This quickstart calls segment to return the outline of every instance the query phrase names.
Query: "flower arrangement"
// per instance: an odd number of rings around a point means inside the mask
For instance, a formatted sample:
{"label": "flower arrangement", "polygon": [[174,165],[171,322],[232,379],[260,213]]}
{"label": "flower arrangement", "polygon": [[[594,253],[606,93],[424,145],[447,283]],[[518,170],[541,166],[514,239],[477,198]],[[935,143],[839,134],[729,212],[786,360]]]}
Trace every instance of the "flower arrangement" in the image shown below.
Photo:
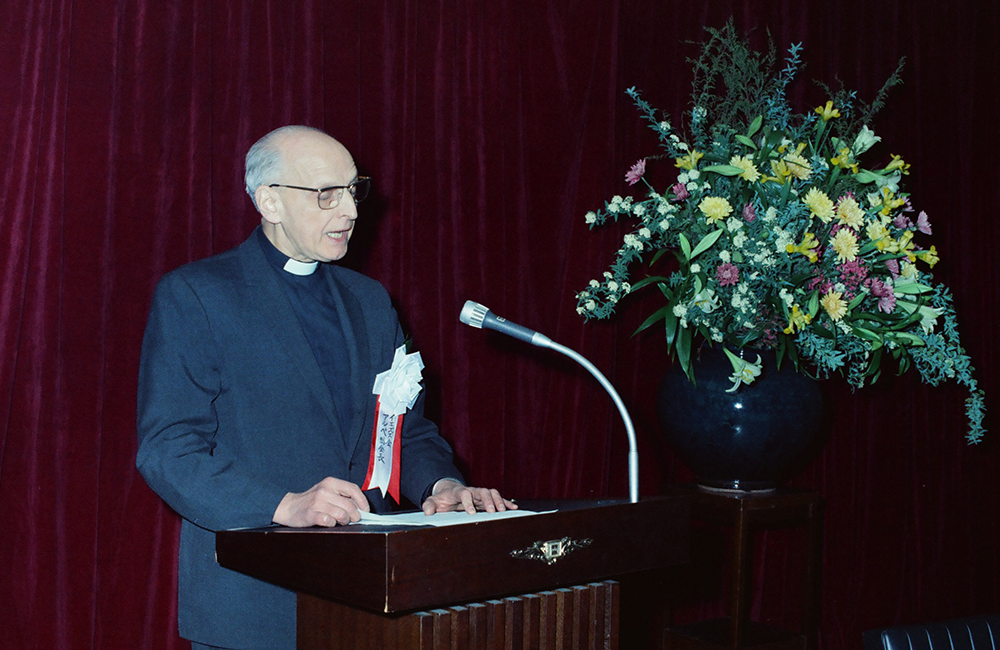
{"label": "flower arrangement", "polygon": [[[692,350],[701,340],[735,348],[774,349],[778,358],[817,378],[840,372],[855,389],[880,378],[883,360],[893,358],[902,373],[913,366],[931,386],[951,378],[967,389],[968,442],[977,444],[983,435],[984,395],[973,376],[972,363],[960,344],[955,311],[948,288],[933,281],[930,271],[939,260],[936,248],[924,242],[933,229],[926,212],[916,212],[901,185],[911,166],[894,153],[887,161],[861,161],[880,139],[869,126],[890,88],[900,82],[901,62],[869,106],[858,102],[855,92],[823,86],[830,100],[806,114],[793,113],[785,93],[801,67],[801,45],[791,45],[778,72],[773,47],[766,53],[755,52],[730,24],[720,30],[710,29],[697,60],[687,138],[630,88],[627,92],[658,137],[665,154],[636,162],[624,176],[628,185],[645,184],[645,196],[618,196],[584,217],[591,228],[626,217],[638,221],[638,227],[627,235],[608,271],[577,294],[577,311],[586,318],[610,318],[621,298],[643,287],[657,286],[666,301],[638,329],[662,323],[670,350],[692,381]],[[654,263],[669,251],[677,258],[675,270],[631,283],[630,267],[644,260]],[[646,181],[646,163],[669,158],[679,171],[665,191],[659,191]],[[756,380],[761,366],[726,349],[734,368],[733,389]]]}

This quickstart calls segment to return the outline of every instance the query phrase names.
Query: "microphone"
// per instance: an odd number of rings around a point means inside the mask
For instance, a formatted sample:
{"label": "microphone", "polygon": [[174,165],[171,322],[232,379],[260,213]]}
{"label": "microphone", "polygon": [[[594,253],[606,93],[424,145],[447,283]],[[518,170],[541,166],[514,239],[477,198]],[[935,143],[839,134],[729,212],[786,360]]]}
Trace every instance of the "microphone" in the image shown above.
{"label": "microphone", "polygon": [[539,347],[549,347],[552,342],[549,338],[539,333],[495,315],[487,307],[470,300],[465,303],[460,314],[460,321],[475,328],[481,328],[490,329]]}
{"label": "microphone", "polygon": [[624,422],[629,444],[628,467],[630,502],[634,503],[638,502],[638,455],[634,427],[630,416],[618,393],[604,375],[588,360],[576,352],[553,341],[544,335],[495,315],[486,307],[469,299],[464,305],[460,314],[460,321],[464,324],[480,329],[484,328],[493,330],[539,347],[549,348],[561,353],[576,361],[591,373],[610,395]]}

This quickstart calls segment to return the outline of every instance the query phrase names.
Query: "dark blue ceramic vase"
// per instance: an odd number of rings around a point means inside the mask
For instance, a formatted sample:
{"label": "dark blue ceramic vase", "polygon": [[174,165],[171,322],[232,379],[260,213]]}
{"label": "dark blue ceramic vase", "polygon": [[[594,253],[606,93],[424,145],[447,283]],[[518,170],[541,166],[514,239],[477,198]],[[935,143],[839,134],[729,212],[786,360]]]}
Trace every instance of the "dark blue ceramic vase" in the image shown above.
{"label": "dark blue ceramic vase", "polygon": [[694,472],[699,485],[708,488],[745,491],[772,490],[801,470],[820,450],[828,431],[823,395],[815,381],[795,370],[793,364],[786,359],[779,371],[773,351],[735,350],[736,355],[755,363],[758,353],[762,361],[762,373],[749,385],[743,384],[734,392],[726,392],[732,385],[733,366],[719,345],[712,347],[703,346],[693,360],[695,383],[690,382],[676,362],[669,368],[660,385],[657,401],[659,419],[668,443],[680,460]]}

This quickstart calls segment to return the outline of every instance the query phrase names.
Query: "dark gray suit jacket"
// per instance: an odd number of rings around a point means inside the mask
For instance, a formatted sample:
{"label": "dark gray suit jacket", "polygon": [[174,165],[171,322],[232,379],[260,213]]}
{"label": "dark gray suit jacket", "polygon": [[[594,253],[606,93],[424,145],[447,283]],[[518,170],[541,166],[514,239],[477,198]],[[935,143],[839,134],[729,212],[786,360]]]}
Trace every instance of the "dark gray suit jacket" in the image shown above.
{"label": "dark gray suit jacket", "polygon": [[[329,475],[362,484],[368,467],[375,408],[374,375],[389,368],[403,337],[387,293],[376,281],[336,265],[320,264],[335,300],[346,343],[353,393],[350,429],[342,431],[325,379],[289,302],[254,234],[237,249],[181,267],[163,277],[156,290],[143,343],[138,390],[138,469],[152,489],[183,517],[179,563],[179,623],[182,636],[207,644],[235,648],[294,648],[295,639],[295,601],[293,593],[220,567],[214,559],[214,530],[267,526],[285,493],[304,491]],[[400,486],[402,495],[417,504],[436,479],[461,476],[451,461],[451,451],[432,423],[423,418],[423,396],[404,417]]]}

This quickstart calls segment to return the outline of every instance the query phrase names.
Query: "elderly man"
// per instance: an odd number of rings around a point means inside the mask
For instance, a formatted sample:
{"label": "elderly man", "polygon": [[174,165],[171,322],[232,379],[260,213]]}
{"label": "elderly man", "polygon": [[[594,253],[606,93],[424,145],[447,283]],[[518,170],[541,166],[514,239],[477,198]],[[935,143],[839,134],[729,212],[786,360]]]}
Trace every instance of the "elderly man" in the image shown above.
{"label": "elderly man", "polygon": [[[423,414],[422,394],[390,415],[377,393],[377,377],[406,359],[401,332],[387,293],[376,281],[331,263],[345,256],[358,214],[356,204],[366,197],[371,180],[360,176],[346,147],[319,130],[291,125],[273,131],[252,146],[246,157],[246,186],[261,217],[261,226],[238,248],[182,267],[164,276],[156,290],[143,343],[139,381],[137,466],[149,485],[183,518],[179,559],[179,629],[196,647],[293,648],[295,644],[295,597],[291,592],[220,567],[214,559],[214,530],[275,524],[290,526],[334,526],[358,521],[363,511],[389,509],[385,488],[421,505],[425,514],[460,509],[494,511],[516,507],[493,490],[464,487],[448,446]],[[387,421],[389,446],[376,453],[373,439],[385,434]]]}

